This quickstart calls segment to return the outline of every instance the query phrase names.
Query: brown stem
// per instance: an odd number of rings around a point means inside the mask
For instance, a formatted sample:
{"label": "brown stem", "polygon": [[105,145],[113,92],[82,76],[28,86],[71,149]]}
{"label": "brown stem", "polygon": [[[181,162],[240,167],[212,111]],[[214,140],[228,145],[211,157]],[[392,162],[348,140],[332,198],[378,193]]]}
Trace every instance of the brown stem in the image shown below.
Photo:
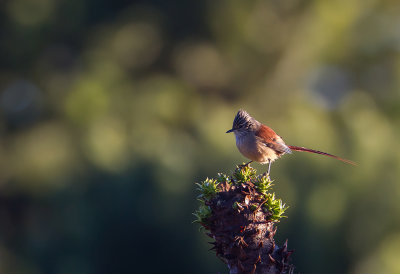
{"label": "brown stem", "polygon": [[262,206],[263,201],[261,196],[255,189],[254,185],[250,183],[246,184],[227,186],[221,185],[222,191],[218,193],[214,199],[210,200],[208,204],[212,210],[212,214],[207,223],[207,229],[210,231],[208,235],[216,241],[213,244],[218,257],[222,259],[228,266],[230,270],[230,274],[237,274],[252,273],[256,274],[289,273],[293,272],[294,267],[287,262],[292,251],[287,251],[287,240],[280,249],[275,243],[274,238],[276,231],[275,223],[270,220],[271,212],[265,212]]}

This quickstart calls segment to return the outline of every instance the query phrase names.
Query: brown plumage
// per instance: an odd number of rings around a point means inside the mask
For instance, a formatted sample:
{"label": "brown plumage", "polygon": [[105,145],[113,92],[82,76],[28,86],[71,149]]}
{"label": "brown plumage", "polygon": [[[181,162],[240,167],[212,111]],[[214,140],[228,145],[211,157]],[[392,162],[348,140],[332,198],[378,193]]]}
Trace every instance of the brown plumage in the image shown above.
{"label": "brown plumage", "polygon": [[338,156],[323,152],[316,150],[305,148],[304,147],[292,146],[289,145],[288,147],[292,150],[296,151],[300,151],[313,153],[323,155],[334,158],[343,162],[353,165],[357,165],[356,163],[350,160],[339,157]]}
{"label": "brown plumage", "polygon": [[274,150],[278,155],[279,156],[285,153],[291,153],[290,147],[288,147],[280,136],[275,133],[272,129],[265,125],[261,124],[261,126],[257,132],[255,132],[255,135],[259,137],[266,146]]}
{"label": "brown plumage", "polygon": [[273,130],[267,126],[261,123],[252,117],[244,110],[240,110],[235,117],[233,124],[232,129],[228,130],[227,133],[234,132],[236,139],[236,144],[239,150],[243,155],[251,160],[249,163],[253,161],[261,162],[262,164],[269,163],[268,174],[269,172],[271,163],[286,153],[292,153],[292,150],[297,151],[308,152],[328,156],[349,164],[356,165],[356,163],[352,161],[321,151],[295,146],[290,146],[286,145],[282,138]]}

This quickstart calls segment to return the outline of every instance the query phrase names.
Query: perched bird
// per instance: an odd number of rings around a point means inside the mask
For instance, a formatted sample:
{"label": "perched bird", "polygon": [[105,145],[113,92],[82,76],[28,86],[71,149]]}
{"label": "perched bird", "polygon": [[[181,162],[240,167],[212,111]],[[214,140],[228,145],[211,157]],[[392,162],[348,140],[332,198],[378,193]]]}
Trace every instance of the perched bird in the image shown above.
{"label": "perched bird", "polygon": [[282,138],[278,135],[272,129],[256,120],[243,110],[239,110],[234,119],[232,129],[228,130],[226,133],[234,132],[236,139],[236,145],[240,152],[251,161],[246,164],[247,165],[254,161],[264,164],[268,163],[268,175],[270,172],[271,163],[284,154],[289,153],[289,155],[293,151],[300,151],[314,153],[331,157],[352,165],[356,165],[353,161],[347,160],[331,154],[315,150],[302,147],[286,145]]}

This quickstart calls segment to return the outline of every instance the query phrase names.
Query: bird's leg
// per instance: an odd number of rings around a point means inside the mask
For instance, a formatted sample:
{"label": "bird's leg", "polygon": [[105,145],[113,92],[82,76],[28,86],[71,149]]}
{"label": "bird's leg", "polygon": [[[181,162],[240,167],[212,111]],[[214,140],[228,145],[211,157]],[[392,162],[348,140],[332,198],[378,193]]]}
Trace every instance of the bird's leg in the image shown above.
{"label": "bird's leg", "polygon": [[268,160],[268,171],[264,173],[263,172],[263,176],[271,177],[269,176],[270,174],[271,160]]}
{"label": "bird's leg", "polygon": [[249,161],[248,163],[241,165],[238,166],[241,168],[247,167],[250,163],[254,162],[253,161]]}

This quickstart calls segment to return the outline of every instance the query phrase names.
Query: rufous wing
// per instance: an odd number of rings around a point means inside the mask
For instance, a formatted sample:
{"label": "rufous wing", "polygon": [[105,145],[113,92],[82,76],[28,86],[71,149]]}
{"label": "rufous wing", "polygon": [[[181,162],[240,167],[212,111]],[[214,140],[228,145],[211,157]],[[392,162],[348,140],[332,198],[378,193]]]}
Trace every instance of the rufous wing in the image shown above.
{"label": "rufous wing", "polygon": [[281,137],[275,133],[272,129],[267,126],[263,125],[261,125],[260,129],[257,131],[255,135],[268,147],[274,150],[275,150],[278,155],[285,153],[291,153],[291,152],[290,148],[286,145]]}

